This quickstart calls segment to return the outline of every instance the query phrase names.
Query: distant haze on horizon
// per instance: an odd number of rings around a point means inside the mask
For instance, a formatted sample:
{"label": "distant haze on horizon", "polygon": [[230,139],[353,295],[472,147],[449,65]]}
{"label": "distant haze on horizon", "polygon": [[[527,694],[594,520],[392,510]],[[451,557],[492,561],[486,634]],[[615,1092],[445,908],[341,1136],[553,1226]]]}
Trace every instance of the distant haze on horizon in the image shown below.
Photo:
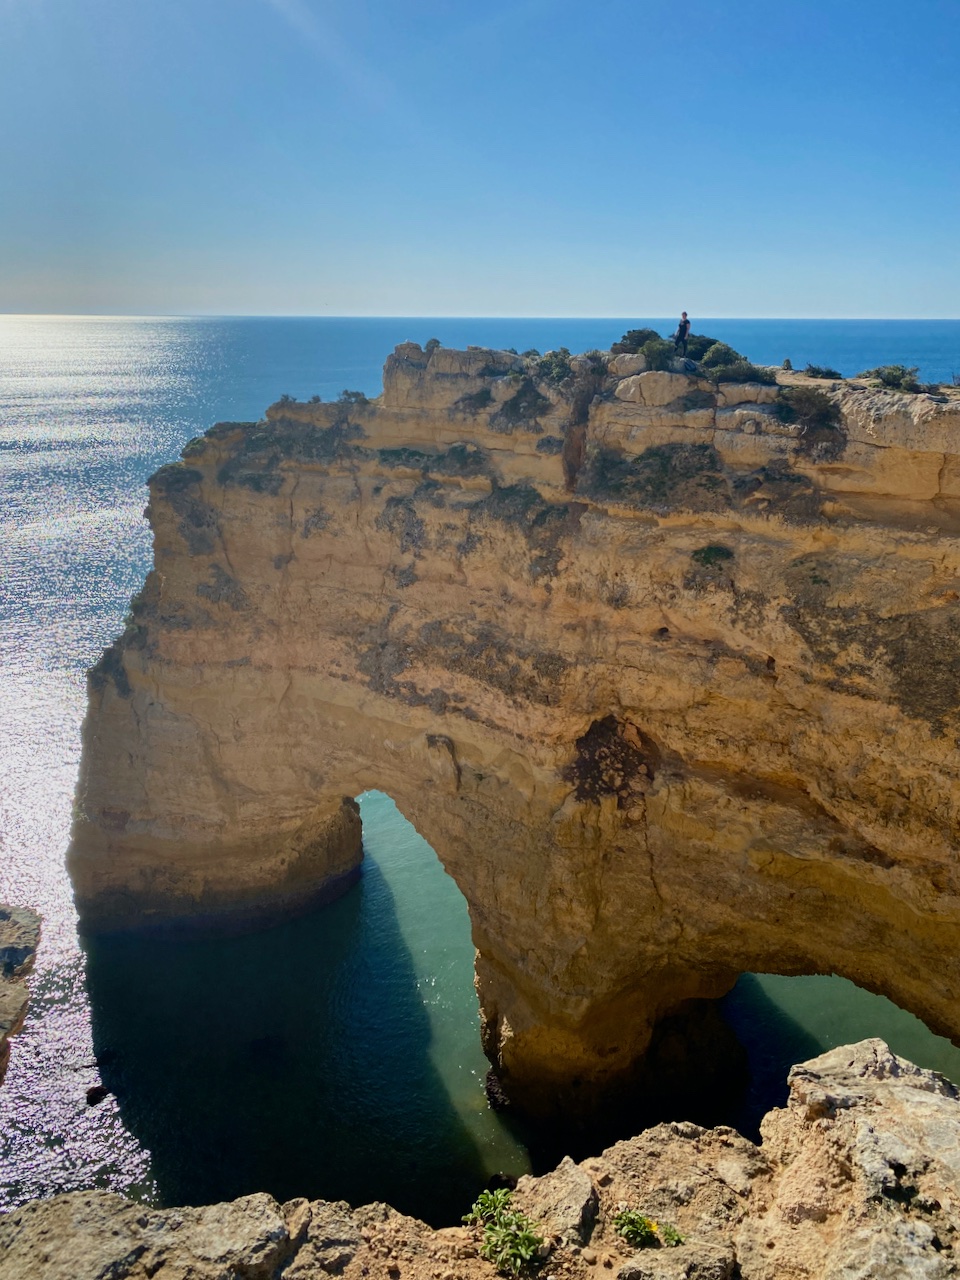
{"label": "distant haze on horizon", "polygon": [[0,141],[0,312],[5,314],[366,316],[416,318],[673,316],[683,307],[695,318],[942,319],[960,316],[960,104],[955,68],[960,12],[955,0],[915,0],[908,13],[892,1],[804,0],[776,7],[756,0],[604,2],[588,12],[570,0],[492,0],[481,8],[424,0],[415,8],[387,0],[29,0],[0,0],[0,36],[6,57],[0,105],[7,126]]}

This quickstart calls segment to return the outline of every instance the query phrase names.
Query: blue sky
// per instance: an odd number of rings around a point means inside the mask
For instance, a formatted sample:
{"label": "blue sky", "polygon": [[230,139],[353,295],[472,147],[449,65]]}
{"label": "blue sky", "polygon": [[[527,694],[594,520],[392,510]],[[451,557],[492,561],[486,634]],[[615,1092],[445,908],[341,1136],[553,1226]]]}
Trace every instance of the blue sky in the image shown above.
{"label": "blue sky", "polygon": [[560,0],[493,0],[480,6],[429,0],[0,0],[0,311],[141,314],[656,315],[685,309],[700,316],[960,316],[960,6],[956,0],[794,0],[637,0],[586,5]]}

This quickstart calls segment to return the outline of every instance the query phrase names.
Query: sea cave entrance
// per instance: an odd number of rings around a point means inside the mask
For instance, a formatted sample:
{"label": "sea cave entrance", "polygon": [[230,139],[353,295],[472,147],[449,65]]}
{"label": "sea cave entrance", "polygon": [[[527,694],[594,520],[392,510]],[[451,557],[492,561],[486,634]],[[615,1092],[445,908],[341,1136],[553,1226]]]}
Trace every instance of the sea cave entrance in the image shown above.
{"label": "sea cave entrance", "polygon": [[747,1053],[748,1081],[744,1094],[727,1122],[749,1137],[757,1138],[761,1118],[772,1108],[784,1105],[787,1095],[787,1074],[791,1066],[844,1044],[875,1037],[885,1040],[893,1052],[920,1066],[937,1071],[960,1085],[960,1048],[930,1030],[921,1020],[883,996],[872,993],[837,975],[814,975],[793,977],[764,973],[743,973],[732,991],[719,1002],[721,1015]]}

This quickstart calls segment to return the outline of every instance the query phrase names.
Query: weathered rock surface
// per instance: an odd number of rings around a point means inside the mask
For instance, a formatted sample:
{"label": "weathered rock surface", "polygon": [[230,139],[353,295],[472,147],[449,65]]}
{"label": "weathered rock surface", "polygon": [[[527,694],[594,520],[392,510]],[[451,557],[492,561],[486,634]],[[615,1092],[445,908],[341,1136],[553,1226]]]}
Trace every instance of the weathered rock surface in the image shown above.
{"label": "weathered rock surface", "polygon": [[[954,1085],[895,1056],[877,1039],[832,1051],[793,1070],[788,1106],[767,1115],[759,1148],[730,1129],[707,1130],[688,1123],[663,1124],[578,1165],[566,1161],[550,1176],[521,1179],[514,1201],[534,1222],[551,1247],[541,1275],[573,1279],[614,1274],[621,1280],[896,1280],[906,1276],[943,1280],[960,1275],[960,1102]],[[344,1203],[294,1201],[282,1206],[263,1194],[200,1209],[151,1210],[102,1191],[37,1201],[0,1218],[0,1280],[143,1280],[158,1273],[170,1280],[313,1280],[332,1274],[351,1280],[483,1280],[495,1269],[478,1256],[480,1231],[466,1228],[432,1229],[381,1204],[354,1210]],[[681,1233],[682,1244],[633,1251],[615,1230],[613,1218],[622,1206],[637,1210]]]}
{"label": "weathered rock surface", "polygon": [[40,935],[41,921],[37,914],[26,908],[0,905],[0,1084],[5,1076],[10,1054],[9,1038],[20,1030],[27,1012],[29,993],[25,979],[33,965]]}
{"label": "weathered rock surface", "polygon": [[366,787],[386,790],[436,849],[470,904],[485,1047],[513,1098],[532,1108],[567,1108],[629,1080],[658,1020],[693,998],[720,996],[742,971],[837,972],[915,1012],[935,1029],[960,1041],[960,783],[960,402],[824,383],[843,419],[826,443],[775,414],[775,388],[652,370],[612,376],[600,359],[582,356],[559,386],[511,352],[423,350],[407,343],[387,360],[382,398],[358,404],[275,404],[262,424],[220,424],[150,482],[156,561],[126,632],[92,672],[71,868],[82,918],[91,930],[295,909],[348,884],[361,856],[353,797]]}

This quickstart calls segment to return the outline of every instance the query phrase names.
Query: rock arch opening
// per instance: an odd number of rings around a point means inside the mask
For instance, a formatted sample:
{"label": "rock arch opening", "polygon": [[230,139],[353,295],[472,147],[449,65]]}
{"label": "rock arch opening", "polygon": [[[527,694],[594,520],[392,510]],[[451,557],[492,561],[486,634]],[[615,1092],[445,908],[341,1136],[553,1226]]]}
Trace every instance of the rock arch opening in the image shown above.
{"label": "rock arch opening", "polygon": [[826,974],[789,977],[775,974],[744,973],[720,1004],[723,1020],[734,1032],[746,1055],[747,1075],[746,1088],[727,1122],[751,1138],[758,1134],[760,1120],[773,1107],[784,1105],[787,1094],[787,1073],[794,1064],[844,1044],[877,1037],[885,1041],[894,1052],[923,1067],[934,1070],[956,1083],[960,1082],[960,1048],[935,1033],[910,1012],[844,978]]}

